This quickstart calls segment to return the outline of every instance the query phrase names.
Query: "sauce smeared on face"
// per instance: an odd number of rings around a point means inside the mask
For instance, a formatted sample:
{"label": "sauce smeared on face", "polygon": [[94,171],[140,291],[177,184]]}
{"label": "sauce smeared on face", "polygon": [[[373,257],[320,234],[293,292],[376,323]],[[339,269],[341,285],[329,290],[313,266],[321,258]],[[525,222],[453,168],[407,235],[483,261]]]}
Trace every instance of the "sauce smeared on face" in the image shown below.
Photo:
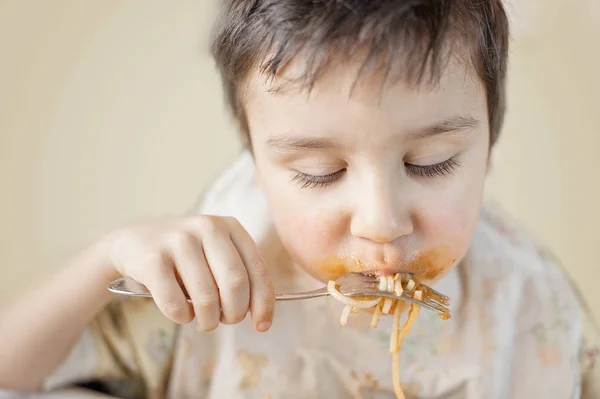
{"label": "sauce smeared on face", "polygon": [[389,264],[379,266],[376,264],[365,264],[358,256],[344,256],[346,257],[332,256],[328,257],[314,264],[314,275],[321,280],[336,280],[344,275],[348,273],[385,274],[393,274],[398,272],[413,273],[415,278],[422,282],[432,281],[443,275],[455,265],[457,259],[448,246],[441,246],[426,251],[420,252],[409,261],[395,265]]}
{"label": "sauce smeared on face", "polygon": [[339,257],[337,256],[330,256],[321,261],[315,263],[315,273],[319,279],[327,281],[332,280],[336,280],[344,275],[348,273],[360,273],[366,270],[365,266],[358,257],[354,256]]}
{"label": "sauce smeared on face", "polygon": [[434,280],[447,272],[456,263],[456,259],[451,252],[450,248],[446,246],[442,246],[429,250],[420,253],[408,264],[407,269],[414,274],[417,279],[421,281],[429,281]]}

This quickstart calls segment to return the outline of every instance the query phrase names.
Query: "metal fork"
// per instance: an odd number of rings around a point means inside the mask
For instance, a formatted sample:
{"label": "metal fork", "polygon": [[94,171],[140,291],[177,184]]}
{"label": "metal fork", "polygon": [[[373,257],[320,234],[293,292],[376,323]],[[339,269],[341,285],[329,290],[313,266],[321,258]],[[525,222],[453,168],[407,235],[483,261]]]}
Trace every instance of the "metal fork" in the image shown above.
{"label": "metal fork", "polygon": [[[411,291],[405,289],[400,296],[387,292],[379,290],[379,280],[373,276],[369,276],[357,273],[349,273],[335,281],[340,292],[349,297],[380,297],[401,300],[418,305],[426,309],[437,313],[442,317],[446,318],[450,317],[450,311],[448,307],[449,298],[427,286],[420,283]],[[124,295],[142,297],[152,297],[151,292],[142,284],[131,278],[122,278],[112,282],[108,286],[108,290],[114,293]],[[328,296],[329,292],[326,287],[311,291],[292,293],[282,293],[276,294],[276,301],[300,300]],[[423,290],[423,300],[418,300],[413,297],[416,289]]]}

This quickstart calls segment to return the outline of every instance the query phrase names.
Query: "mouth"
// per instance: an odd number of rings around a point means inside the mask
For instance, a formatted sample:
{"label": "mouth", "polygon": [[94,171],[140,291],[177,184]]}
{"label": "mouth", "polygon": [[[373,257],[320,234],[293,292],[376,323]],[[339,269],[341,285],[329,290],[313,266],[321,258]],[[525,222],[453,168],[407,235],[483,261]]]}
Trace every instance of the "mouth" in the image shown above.
{"label": "mouth", "polygon": [[377,277],[392,275],[401,274],[409,274],[413,275],[415,274],[411,267],[407,265],[408,266],[390,266],[372,267],[360,270],[360,273],[365,275]]}
{"label": "mouth", "polygon": [[357,256],[332,257],[317,263],[316,269],[318,278],[326,281],[331,280],[335,280],[345,274],[351,272],[377,277],[400,274],[410,274],[422,282],[436,280],[444,274],[452,265],[456,263],[456,258],[450,249],[446,247],[440,247],[429,250],[418,252],[414,256],[377,259],[372,258],[368,260]]}

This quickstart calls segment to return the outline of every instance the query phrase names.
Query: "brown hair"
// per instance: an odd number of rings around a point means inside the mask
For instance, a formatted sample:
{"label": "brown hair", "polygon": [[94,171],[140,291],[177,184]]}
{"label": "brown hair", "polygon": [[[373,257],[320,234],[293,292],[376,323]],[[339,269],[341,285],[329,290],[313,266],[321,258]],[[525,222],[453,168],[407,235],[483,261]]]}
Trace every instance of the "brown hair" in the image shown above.
{"label": "brown hair", "polygon": [[227,101],[247,140],[249,136],[243,104],[243,84],[249,73],[258,69],[265,78],[272,78],[299,53],[306,57],[305,69],[299,82],[310,89],[331,62],[345,60],[362,50],[367,49],[359,75],[375,70],[383,71],[384,81],[393,76],[414,84],[438,81],[456,42],[467,46],[467,57],[486,89],[491,145],[495,143],[500,133],[505,111],[505,81],[508,53],[508,19],[501,0],[225,0],[222,16],[216,28],[212,52],[222,76]]}

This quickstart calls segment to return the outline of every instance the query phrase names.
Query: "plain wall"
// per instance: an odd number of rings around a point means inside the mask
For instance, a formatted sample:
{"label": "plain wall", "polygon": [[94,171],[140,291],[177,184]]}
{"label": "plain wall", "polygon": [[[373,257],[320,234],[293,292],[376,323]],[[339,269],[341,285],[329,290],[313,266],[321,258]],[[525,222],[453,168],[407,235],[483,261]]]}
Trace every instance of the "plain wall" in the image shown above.
{"label": "plain wall", "polygon": [[[220,82],[208,53],[208,37],[215,13],[214,1],[200,1],[108,0],[89,2],[70,0],[4,0],[0,2],[0,280],[0,306],[60,267],[70,255],[105,231],[138,218],[180,214],[192,210],[205,186],[235,157],[240,148],[234,128],[223,106]],[[600,7],[592,1],[578,1],[574,7],[565,0],[514,2],[515,27],[508,92],[509,108],[502,139],[494,154],[494,164],[487,192],[558,255],[580,286],[596,313],[600,317],[600,292],[593,290],[600,280],[594,228],[599,225],[600,122],[597,116],[600,62]]]}

